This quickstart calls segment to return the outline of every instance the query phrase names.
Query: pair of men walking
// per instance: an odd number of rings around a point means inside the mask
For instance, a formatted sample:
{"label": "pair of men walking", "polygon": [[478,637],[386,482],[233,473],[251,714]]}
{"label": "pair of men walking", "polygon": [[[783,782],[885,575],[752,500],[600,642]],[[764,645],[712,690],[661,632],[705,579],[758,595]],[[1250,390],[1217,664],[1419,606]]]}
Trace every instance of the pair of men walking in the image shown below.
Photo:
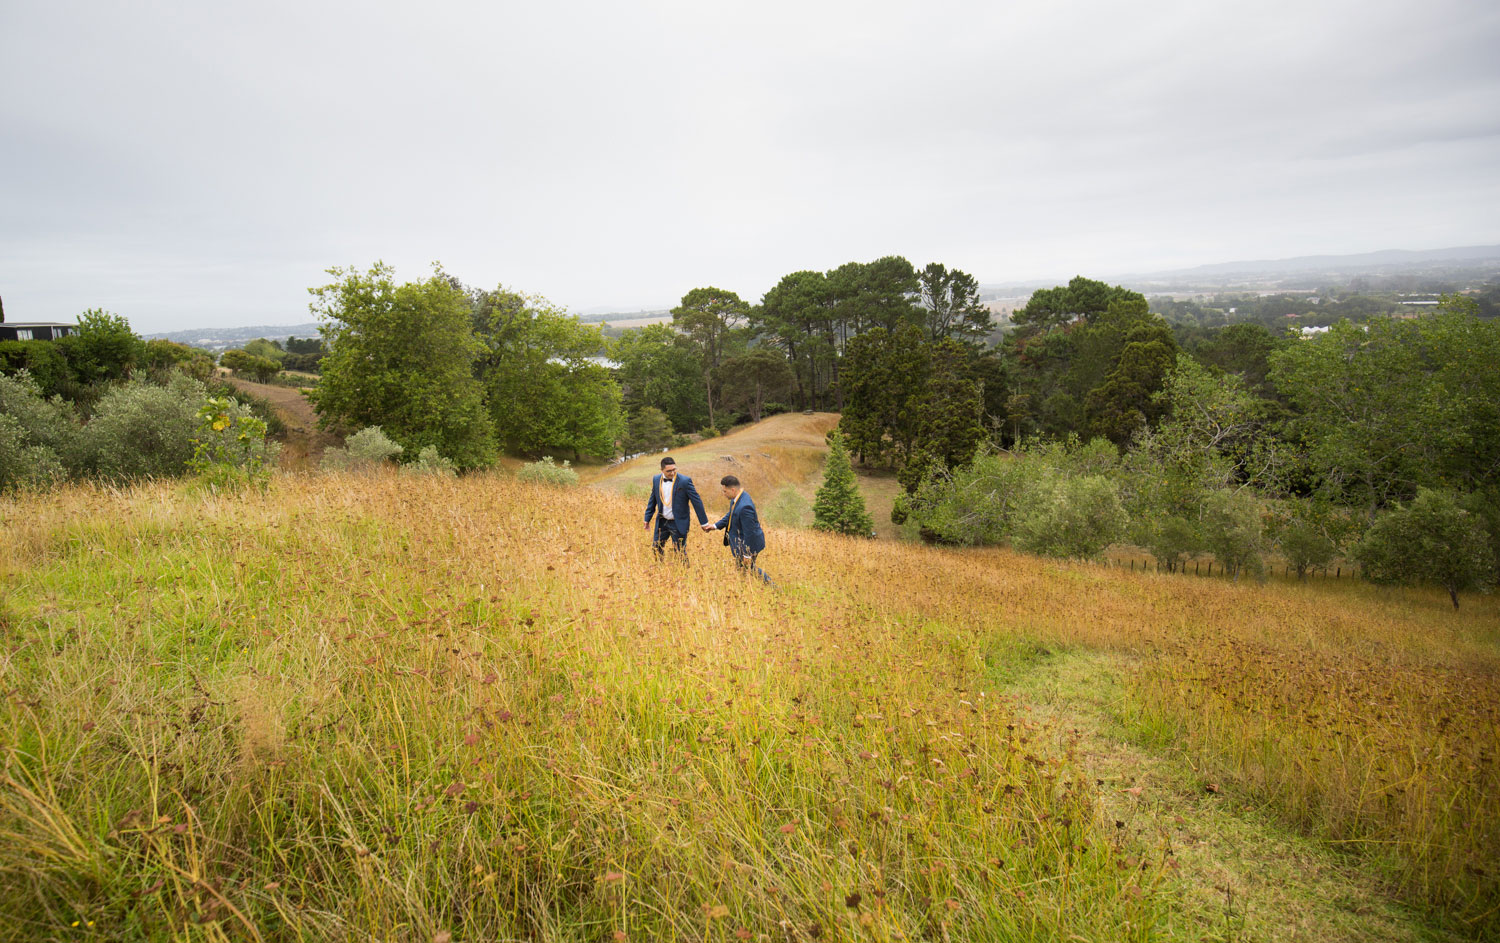
{"label": "pair of men walking", "polygon": [[740,569],[757,574],[764,582],[771,583],[769,576],[754,564],[765,546],[765,539],[753,502],[734,475],[725,475],[720,482],[725,498],[730,501],[730,509],[716,524],[709,524],[702,500],[690,477],[677,473],[675,460],[666,456],[661,460],[660,473],[653,477],[652,486],[645,513],[645,528],[651,531],[654,517],[653,549],[659,558],[663,556],[665,544],[670,540],[673,550],[686,559],[686,540],[690,526],[689,509],[695,511],[703,531],[725,530],[724,542]]}

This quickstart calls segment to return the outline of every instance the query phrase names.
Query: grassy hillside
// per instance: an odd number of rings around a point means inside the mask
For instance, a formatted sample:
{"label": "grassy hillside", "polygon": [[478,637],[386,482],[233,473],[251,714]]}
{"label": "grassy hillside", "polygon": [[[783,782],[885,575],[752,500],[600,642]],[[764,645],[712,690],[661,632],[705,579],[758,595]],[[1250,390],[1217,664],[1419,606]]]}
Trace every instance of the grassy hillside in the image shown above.
{"label": "grassy hillside", "polygon": [[[1454,614],[1440,593],[1392,593],[1353,583],[1255,586],[1051,562],[1000,551],[954,551],[780,529],[764,560],[779,588],[742,581],[716,540],[691,538],[692,567],[655,563],[647,547],[627,468],[577,490],[529,487],[504,478],[279,476],[267,492],[214,498],[183,484],[66,492],[4,503],[0,621],[0,939],[819,940],[1423,939],[1479,936],[1496,930],[1500,606],[1487,597]],[[677,456],[704,479],[720,456],[752,451],[732,435]],[[792,480],[816,464],[793,443],[759,442]]]}
{"label": "grassy hillside", "polygon": [[[806,527],[812,524],[812,501],[822,480],[822,465],[827,452],[825,436],[839,421],[838,413],[790,414],[778,415],[718,437],[670,451],[682,470],[693,477],[705,500],[719,497],[717,483],[725,474],[737,475],[756,502],[762,517],[773,525]],[[644,504],[652,475],[658,471],[660,455],[648,455],[605,469],[581,469],[585,482],[639,499]],[[880,537],[895,537],[895,528],[890,522],[890,511],[899,487],[893,474],[856,468],[860,489]]]}

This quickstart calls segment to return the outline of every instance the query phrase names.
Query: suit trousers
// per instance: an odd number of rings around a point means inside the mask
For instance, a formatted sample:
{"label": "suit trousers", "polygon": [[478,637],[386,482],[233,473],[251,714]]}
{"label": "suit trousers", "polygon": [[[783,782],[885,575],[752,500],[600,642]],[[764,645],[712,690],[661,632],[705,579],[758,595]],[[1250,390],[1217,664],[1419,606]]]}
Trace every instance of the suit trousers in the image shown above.
{"label": "suit trousers", "polygon": [[653,536],[653,549],[658,558],[662,558],[664,554],[664,547],[669,539],[675,552],[681,554],[683,563],[687,563],[686,544],[686,535],[679,536],[672,527],[670,521],[658,514],[656,520]]}

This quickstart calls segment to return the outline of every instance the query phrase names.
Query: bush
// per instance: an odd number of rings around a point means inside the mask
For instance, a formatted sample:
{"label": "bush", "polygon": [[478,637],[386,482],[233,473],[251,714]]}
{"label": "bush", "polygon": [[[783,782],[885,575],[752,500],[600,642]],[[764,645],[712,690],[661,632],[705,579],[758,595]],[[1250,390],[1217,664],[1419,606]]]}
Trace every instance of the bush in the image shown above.
{"label": "bush", "polygon": [[27,371],[43,395],[49,396],[61,393],[72,383],[72,375],[63,354],[52,341],[0,341],[0,373],[13,375],[22,370]]}
{"label": "bush", "polygon": [[1263,552],[1265,541],[1260,509],[1253,496],[1246,491],[1217,490],[1209,492],[1204,499],[1200,526],[1205,548],[1213,554],[1217,562],[1237,580],[1243,570],[1260,577],[1264,574]]}
{"label": "bush", "polygon": [[25,429],[17,419],[11,415],[0,414],[0,493],[24,489],[45,487],[65,477],[65,470],[56,453],[51,449],[29,443]]}
{"label": "bush", "polygon": [[1332,561],[1337,552],[1337,545],[1316,522],[1300,516],[1295,516],[1281,527],[1276,535],[1275,542],[1282,556],[1290,567],[1296,570],[1299,580],[1305,579],[1307,570],[1325,566]]}
{"label": "bush", "polygon": [[220,358],[220,364],[239,376],[252,378],[259,382],[266,382],[282,369],[278,361],[265,357],[257,356],[244,350],[232,349],[224,351]]}
{"label": "bush", "polygon": [[70,453],[79,434],[79,425],[75,409],[59,396],[44,400],[39,386],[27,370],[23,369],[12,376],[0,376],[0,415],[10,416],[17,424],[26,447],[39,447],[47,449],[59,457]]}
{"label": "bush", "polygon": [[269,479],[272,464],[280,448],[278,443],[266,443],[266,424],[252,415],[246,407],[231,398],[213,397],[205,401],[198,411],[199,424],[194,443],[194,454],[187,465],[212,489],[217,490],[248,485],[264,485]]}
{"label": "bush", "polygon": [[373,471],[401,454],[405,450],[385,435],[379,426],[369,426],[348,437],[343,448],[335,447],[326,450],[321,463],[321,468],[326,471],[342,471],[365,472]]}
{"label": "bush", "polygon": [[181,375],[165,388],[137,381],[108,390],[97,403],[92,420],[84,426],[71,462],[77,472],[92,474],[109,481],[122,482],[148,477],[170,477],[183,474],[194,454],[199,410],[206,398],[202,384]]}
{"label": "bush", "polygon": [[957,469],[942,471],[924,481],[914,495],[899,501],[893,511],[893,521],[901,513],[905,514],[927,539],[966,545],[996,545],[1010,537],[1021,514],[1033,506],[1033,493],[1048,477],[1057,474],[1043,455],[1020,452],[1009,454],[981,451],[970,464]]}
{"label": "bush", "polygon": [[580,482],[576,471],[570,467],[570,463],[565,459],[560,466],[556,464],[551,456],[545,456],[541,460],[523,465],[517,473],[517,478],[523,481],[547,484],[557,486],[574,486]]}
{"label": "bush", "polygon": [[804,525],[812,508],[811,503],[793,486],[787,485],[780,490],[765,510],[765,519],[767,523],[790,527],[799,527]]}
{"label": "bush", "polygon": [[132,331],[124,318],[96,309],[90,309],[79,316],[75,330],[53,342],[67,361],[70,371],[80,384],[87,385],[102,381],[118,380],[128,376],[145,355],[145,343]]}
{"label": "bush", "polygon": [[[231,398],[243,404],[249,409],[250,413],[264,422],[267,428],[267,435],[273,438],[284,438],[288,431],[285,423],[274,404],[266,398],[241,390],[222,378],[216,377],[210,379],[204,384],[207,395]],[[193,361],[194,365],[200,361]]]}
{"label": "bush", "polygon": [[1128,520],[1115,485],[1098,474],[1073,477],[1048,480],[1030,491],[1021,514],[1015,524],[1014,543],[1017,549],[1047,556],[1096,560],[1109,545],[1122,537]]}
{"label": "bush", "polygon": [[1487,588],[1494,584],[1496,563],[1482,518],[1464,507],[1460,497],[1451,492],[1423,488],[1409,505],[1389,510],[1379,517],[1355,548],[1352,557],[1362,566],[1365,577],[1376,583],[1408,584],[1423,581],[1435,582],[1447,589],[1454,608],[1459,608],[1458,592]]}
{"label": "bush", "polygon": [[1138,521],[1133,532],[1133,541],[1145,549],[1169,572],[1175,572],[1185,565],[1186,560],[1202,548],[1202,541],[1198,528],[1194,522],[1173,514],[1157,514]]}
{"label": "bush", "polygon": [[420,451],[416,460],[400,467],[400,471],[404,474],[427,474],[448,477],[456,477],[456,469],[454,463],[442,456],[436,446],[428,445]]}

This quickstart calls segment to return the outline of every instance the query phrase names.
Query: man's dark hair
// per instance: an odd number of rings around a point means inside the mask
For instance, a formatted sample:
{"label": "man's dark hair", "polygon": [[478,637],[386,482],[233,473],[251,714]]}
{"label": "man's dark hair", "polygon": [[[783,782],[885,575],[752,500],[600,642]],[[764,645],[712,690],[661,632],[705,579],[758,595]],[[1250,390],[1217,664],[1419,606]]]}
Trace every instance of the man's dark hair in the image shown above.
{"label": "man's dark hair", "polygon": [[675,465],[676,463],[672,457],[662,457],[659,467],[664,468],[669,465]]}
{"label": "man's dark hair", "polygon": [[721,480],[720,485],[726,487],[740,487],[740,481],[735,475],[726,475]]}

